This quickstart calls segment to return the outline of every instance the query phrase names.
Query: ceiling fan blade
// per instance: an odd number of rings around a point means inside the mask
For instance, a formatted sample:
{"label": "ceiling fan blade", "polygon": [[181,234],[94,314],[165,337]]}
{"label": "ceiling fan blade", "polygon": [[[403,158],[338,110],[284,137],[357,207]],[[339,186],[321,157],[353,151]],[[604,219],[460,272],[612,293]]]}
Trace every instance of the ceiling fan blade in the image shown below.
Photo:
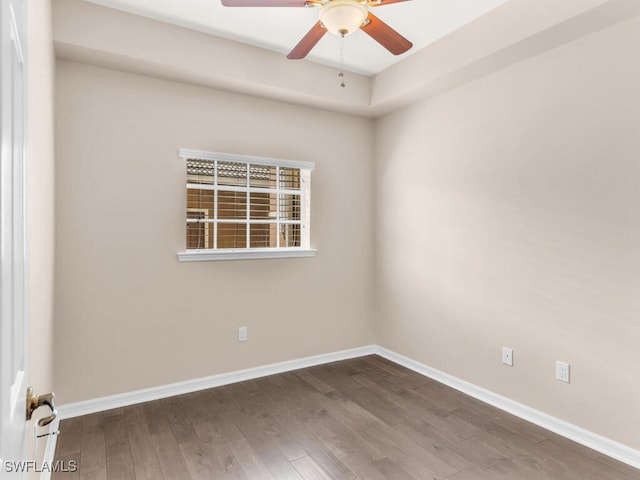
{"label": "ceiling fan blade", "polygon": [[223,6],[230,7],[304,7],[308,0],[222,0],[221,2]]}
{"label": "ceiling fan blade", "polygon": [[413,44],[385,23],[369,12],[368,17],[369,22],[361,27],[361,29],[388,50],[395,55],[400,55],[412,48]]}
{"label": "ceiling fan blade", "polygon": [[322,25],[322,24],[319,20],[287,56],[290,59],[303,59],[313,48],[324,35],[328,31]]}
{"label": "ceiling fan blade", "polygon": [[404,2],[410,0],[372,0],[369,4],[369,6],[373,7],[377,7],[395,3]]}

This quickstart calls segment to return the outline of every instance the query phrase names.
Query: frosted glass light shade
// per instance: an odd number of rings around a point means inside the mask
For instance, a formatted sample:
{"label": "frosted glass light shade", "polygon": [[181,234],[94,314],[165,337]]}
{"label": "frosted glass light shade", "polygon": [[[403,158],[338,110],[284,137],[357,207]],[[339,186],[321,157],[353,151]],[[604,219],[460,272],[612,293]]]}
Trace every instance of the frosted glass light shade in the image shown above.
{"label": "frosted glass light shade", "polygon": [[328,31],[340,36],[345,36],[350,34],[359,29],[367,17],[368,13],[367,8],[355,0],[333,0],[321,8],[319,15],[320,20]]}

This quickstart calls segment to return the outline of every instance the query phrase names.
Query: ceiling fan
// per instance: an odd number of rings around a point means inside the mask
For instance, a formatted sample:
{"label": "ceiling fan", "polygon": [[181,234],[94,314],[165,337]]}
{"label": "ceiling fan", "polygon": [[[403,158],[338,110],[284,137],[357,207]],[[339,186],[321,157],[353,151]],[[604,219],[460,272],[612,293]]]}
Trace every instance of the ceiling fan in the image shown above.
{"label": "ceiling fan", "polygon": [[308,54],[324,35],[328,31],[342,37],[347,36],[360,28],[394,55],[401,55],[413,47],[412,43],[371,13],[367,7],[377,7],[409,0],[221,0],[223,6],[232,7],[319,7],[319,20],[287,56],[290,59],[302,59]]}

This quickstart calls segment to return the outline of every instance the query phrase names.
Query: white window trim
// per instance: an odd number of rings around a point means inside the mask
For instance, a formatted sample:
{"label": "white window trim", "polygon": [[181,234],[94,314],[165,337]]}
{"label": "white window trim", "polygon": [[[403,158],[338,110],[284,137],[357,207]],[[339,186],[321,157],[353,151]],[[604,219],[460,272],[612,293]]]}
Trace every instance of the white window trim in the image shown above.
{"label": "white window trim", "polygon": [[250,259],[267,259],[290,258],[297,258],[314,257],[317,253],[317,249],[307,249],[295,247],[297,248],[277,248],[260,249],[256,248],[250,249],[207,250],[189,250],[176,254],[180,262],[211,261],[243,260]]}
{"label": "white window trim", "polygon": [[271,158],[243,155],[204,151],[188,149],[179,149],[179,157],[183,159],[194,159],[240,163],[295,168],[313,171],[315,167],[315,163],[302,161]]}
{"label": "white window trim", "polygon": [[[311,248],[297,247],[285,248],[280,247],[276,248],[250,248],[213,250],[215,249],[191,249],[176,253],[179,262],[218,261],[256,259],[301,258],[317,256],[317,249]],[[178,156],[183,159],[195,159],[241,163],[282,167],[295,168],[312,172],[315,167],[315,162],[308,162],[242,155],[187,149],[181,148]],[[305,205],[304,213],[305,217],[302,222],[302,228],[309,228],[310,198],[303,194],[302,201]],[[256,189],[256,190],[264,193],[265,189]],[[282,223],[291,223],[284,220]],[[233,188],[224,188],[229,190]]]}

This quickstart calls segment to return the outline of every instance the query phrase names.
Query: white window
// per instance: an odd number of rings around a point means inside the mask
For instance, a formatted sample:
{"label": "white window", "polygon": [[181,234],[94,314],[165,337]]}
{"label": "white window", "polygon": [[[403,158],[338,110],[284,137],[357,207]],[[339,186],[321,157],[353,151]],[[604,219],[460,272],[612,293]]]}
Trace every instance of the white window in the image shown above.
{"label": "white window", "polygon": [[313,256],[317,251],[310,248],[310,178],[314,163],[180,149],[179,154],[186,164],[186,250],[177,254],[180,261],[220,260],[256,258],[299,257]]}

